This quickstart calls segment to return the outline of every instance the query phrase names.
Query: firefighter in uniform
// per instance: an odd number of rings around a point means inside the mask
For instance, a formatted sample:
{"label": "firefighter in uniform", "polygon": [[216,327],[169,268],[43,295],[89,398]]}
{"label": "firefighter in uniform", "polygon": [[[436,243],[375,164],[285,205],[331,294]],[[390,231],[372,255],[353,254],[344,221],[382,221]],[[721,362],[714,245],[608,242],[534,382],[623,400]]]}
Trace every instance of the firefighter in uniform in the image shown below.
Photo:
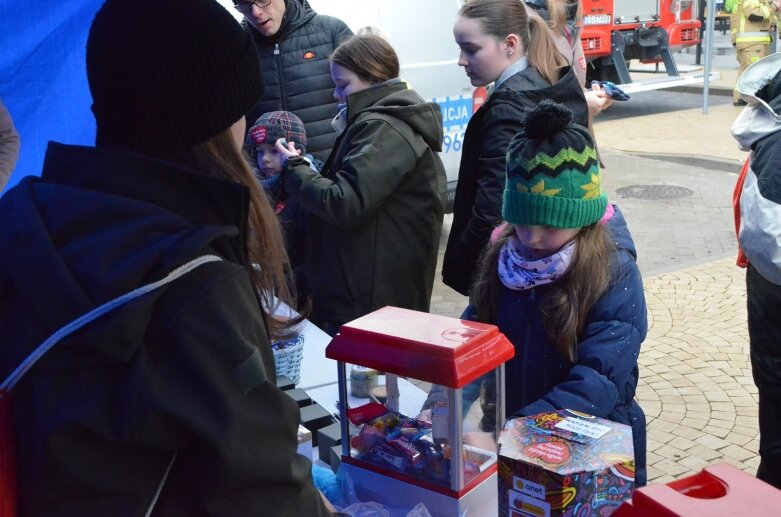
{"label": "firefighter in uniform", "polygon": [[[749,65],[770,54],[771,34],[775,32],[777,15],[777,4],[772,0],[738,0],[731,16],[730,27],[732,43],[736,50],[736,56],[739,63],[738,79]],[[740,106],[747,104],[740,97],[737,90],[733,90],[733,105]]]}

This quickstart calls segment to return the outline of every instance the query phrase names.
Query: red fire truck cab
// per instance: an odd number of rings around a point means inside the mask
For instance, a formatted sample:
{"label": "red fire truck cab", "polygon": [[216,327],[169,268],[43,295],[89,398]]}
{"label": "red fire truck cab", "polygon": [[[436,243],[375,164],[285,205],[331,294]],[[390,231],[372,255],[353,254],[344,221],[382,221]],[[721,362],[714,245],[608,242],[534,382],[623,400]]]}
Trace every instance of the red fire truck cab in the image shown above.
{"label": "red fire truck cab", "polygon": [[630,59],[637,59],[644,63],[663,62],[668,76],[679,76],[678,70],[671,53],[681,48],[696,45],[700,40],[700,23],[698,19],[697,6],[695,0],[582,0],[584,18],[581,39],[583,50],[589,65],[587,70],[588,80],[608,80],[621,84],[632,83],[627,64]]}

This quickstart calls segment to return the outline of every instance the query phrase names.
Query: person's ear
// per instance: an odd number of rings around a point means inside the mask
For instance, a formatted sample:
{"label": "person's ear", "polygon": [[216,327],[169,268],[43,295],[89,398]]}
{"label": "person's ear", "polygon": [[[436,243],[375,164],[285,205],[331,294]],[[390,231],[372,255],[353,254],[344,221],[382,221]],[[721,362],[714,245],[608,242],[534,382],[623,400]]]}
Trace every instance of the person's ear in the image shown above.
{"label": "person's ear", "polygon": [[519,36],[511,33],[504,40],[505,53],[508,58],[511,58],[515,55],[520,52],[521,45]]}

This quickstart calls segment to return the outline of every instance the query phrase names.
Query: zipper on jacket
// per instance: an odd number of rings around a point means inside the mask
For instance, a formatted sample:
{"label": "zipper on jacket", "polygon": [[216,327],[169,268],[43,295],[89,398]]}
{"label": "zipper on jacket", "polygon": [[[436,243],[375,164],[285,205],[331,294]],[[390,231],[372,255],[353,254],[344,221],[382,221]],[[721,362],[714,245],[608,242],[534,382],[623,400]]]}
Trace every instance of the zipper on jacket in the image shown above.
{"label": "zipper on jacket", "polygon": [[278,75],[279,83],[279,87],[281,106],[281,111],[288,111],[287,106],[287,100],[285,95],[284,86],[283,73],[281,60],[280,53],[279,44],[277,41],[274,48],[273,55],[275,56]]}
{"label": "zipper on jacket", "polygon": [[530,294],[529,298],[529,302],[532,304],[535,304],[536,296],[536,288],[532,288]]}

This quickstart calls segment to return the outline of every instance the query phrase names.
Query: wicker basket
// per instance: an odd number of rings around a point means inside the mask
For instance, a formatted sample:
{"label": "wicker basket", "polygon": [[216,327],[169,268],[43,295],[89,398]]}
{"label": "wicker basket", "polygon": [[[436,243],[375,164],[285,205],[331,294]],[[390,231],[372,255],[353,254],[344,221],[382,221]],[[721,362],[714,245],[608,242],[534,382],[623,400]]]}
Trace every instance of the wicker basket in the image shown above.
{"label": "wicker basket", "polygon": [[275,360],[277,376],[286,376],[292,380],[294,384],[298,384],[301,376],[300,368],[303,357],[304,337],[301,333],[286,339],[272,343],[272,348]]}

